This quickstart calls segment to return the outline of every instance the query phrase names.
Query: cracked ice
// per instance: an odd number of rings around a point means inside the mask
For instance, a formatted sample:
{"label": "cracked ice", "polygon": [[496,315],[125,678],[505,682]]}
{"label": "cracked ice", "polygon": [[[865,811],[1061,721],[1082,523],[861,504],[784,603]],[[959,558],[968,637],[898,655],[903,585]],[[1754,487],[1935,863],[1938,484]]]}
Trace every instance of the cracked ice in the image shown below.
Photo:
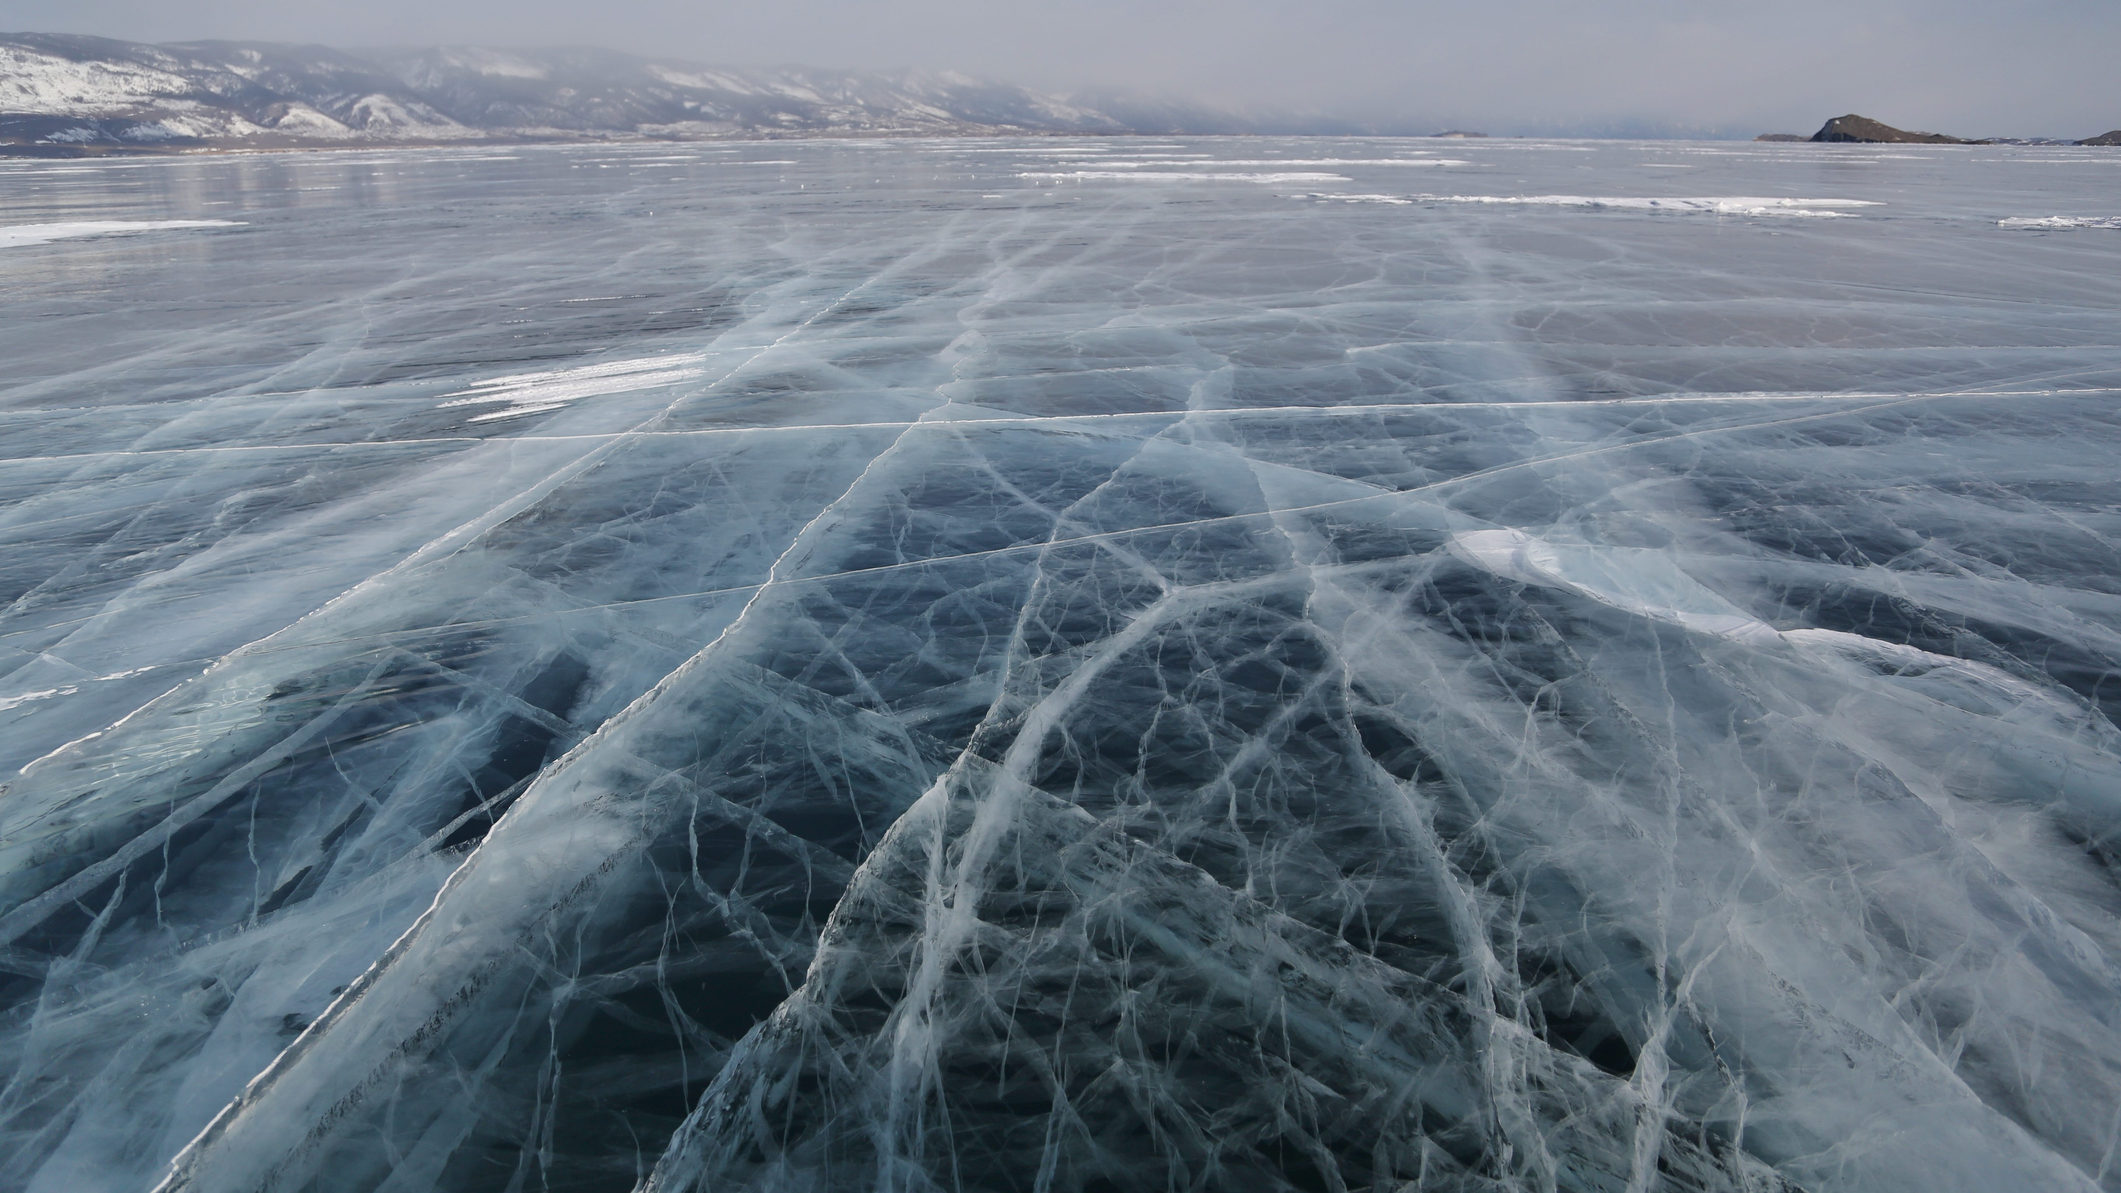
{"label": "cracked ice", "polygon": [[1450,160],[1392,142],[1105,140],[384,152],[0,167],[11,226],[124,228],[125,237],[19,235],[0,259],[0,536],[0,1187],[29,1190],[1145,1190],[1759,1191],[2116,1190],[2121,1107],[2121,487],[2121,252],[2098,150],[1988,147],[1879,158],[1854,147],[1454,142]]}

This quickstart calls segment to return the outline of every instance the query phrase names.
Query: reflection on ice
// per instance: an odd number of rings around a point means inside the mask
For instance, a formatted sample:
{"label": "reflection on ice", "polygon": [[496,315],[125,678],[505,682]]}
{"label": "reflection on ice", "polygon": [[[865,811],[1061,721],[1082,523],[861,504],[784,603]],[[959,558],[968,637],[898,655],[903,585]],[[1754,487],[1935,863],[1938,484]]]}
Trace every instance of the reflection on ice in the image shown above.
{"label": "reflection on ice", "polygon": [[[1372,1190],[1892,1193],[2113,1189],[2121,1098],[2121,507],[2112,463],[2121,440],[2121,242],[1998,232],[1997,212],[2099,209],[2091,172],[2021,170],[2076,149],[1872,162],[1785,153],[1696,154],[1701,191],[1681,213],[1865,212],[1859,220],[1627,218],[1674,201],[1572,198],[1640,187],[1641,146],[1453,143],[1495,202],[1290,202],[1262,162],[1335,162],[1353,199],[1406,199],[1391,142],[1052,142],[528,148],[504,161],[425,151],[168,161],[0,184],[39,221],[242,220],[244,233],[9,255],[0,409],[0,1188],[33,1190]],[[1077,187],[1018,176],[1127,150],[1159,156]]]}

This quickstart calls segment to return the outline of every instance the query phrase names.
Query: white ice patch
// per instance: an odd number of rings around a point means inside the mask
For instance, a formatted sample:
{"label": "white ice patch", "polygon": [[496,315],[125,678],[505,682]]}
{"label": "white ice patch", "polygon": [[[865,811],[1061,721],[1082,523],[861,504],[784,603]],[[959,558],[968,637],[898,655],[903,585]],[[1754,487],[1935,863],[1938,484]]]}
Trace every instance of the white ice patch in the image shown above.
{"label": "white ice patch", "polygon": [[508,408],[478,415],[468,421],[476,423],[554,410],[579,399],[647,389],[697,379],[704,374],[702,354],[680,354],[622,360],[561,370],[518,374],[489,379],[446,395],[438,409],[504,402]]}
{"label": "white ice patch", "polygon": [[2063,721],[2075,719],[2076,707],[2053,694],[1993,666],[1858,634],[1822,628],[1799,628],[1779,632],[1782,639],[1795,647],[1855,662],[1873,671],[1919,682],[1932,697],[1968,711],[1991,715],[2013,708],[2037,709]]}
{"label": "white ice patch", "polygon": [[1534,585],[1572,591],[1608,606],[1710,635],[1755,643],[1774,641],[1781,636],[1774,628],[1742,611],[1683,572],[1665,552],[1651,549],[1552,543],[1511,528],[1463,532],[1452,537],[1451,548],[1459,557],[1496,575]]}
{"label": "white ice patch", "polygon": [[40,244],[61,240],[141,233],[155,231],[245,226],[241,221],[213,220],[166,220],[162,221],[78,221],[24,225],[0,226],[0,248]]}
{"label": "white ice patch", "polygon": [[1413,197],[1422,202],[1522,206],[1544,206],[1601,210],[1621,210],[1751,216],[1847,218],[1852,213],[1838,209],[1884,205],[1877,201],[1835,198],[1797,198],[1742,196],[1674,197],[1603,197],[1555,195],[1486,196],[1474,195],[1421,195]]}
{"label": "white ice patch", "polygon": [[1743,611],[1684,572],[1664,550],[1546,541],[1512,527],[1457,533],[1449,544],[1453,554],[1495,575],[1528,584],[1572,592],[1608,606],[1706,635],[1757,645],[1786,644],[1806,653],[1847,660],[1874,672],[1899,676],[1920,684],[1932,697],[1969,711],[1993,716],[2011,708],[2032,708],[2067,720],[2073,707],[2045,691],[1993,666],[1863,635],[1824,628],[1777,629]]}
{"label": "white ice patch", "polygon": [[1469,160],[1442,158],[1330,158],[1308,159],[1222,159],[1202,162],[1196,158],[1182,159],[1153,159],[1111,160],[1111,167],[1125,169],[1183,166],[1311,168],[1320,167],[1394,167],[1436,167],[1473,165]]}
{"label": "white ice patch", "polygon": [[1348,182],[1349,178],[1338,174],[1306,172],[1279,172],[1269,173],[1249,172],[1086,170],[1063,172],[1027,172],[1018,174],[1021,178],[1037,180],[1114,180],[1156,182],[1225,181],[1273,184],[1330,182]]}
{"label": "white ice patch", "polygon": [[0,697],[0,711],[4,711],[26,704],[54,697],[74,694],[80,689],[76,686],[69,686],[25,692],[14,696]]}
{"label": "white ice patch", "polygon": [[1315,200],[1351,203],[1363,203],[1393,205],[1413,205],[1416,200],[1402,196],[1372,193],[1342,193],[1314,192],[1301,197]]}
{"label": "white ice patch", "polygon": [[2054,216],[2041,218],[2023,217],[2002,218],[1997,222],[2000,228],[2015,230],[2047,230],[2094,229],[2121,230],[2121,217],[2079,217]]}

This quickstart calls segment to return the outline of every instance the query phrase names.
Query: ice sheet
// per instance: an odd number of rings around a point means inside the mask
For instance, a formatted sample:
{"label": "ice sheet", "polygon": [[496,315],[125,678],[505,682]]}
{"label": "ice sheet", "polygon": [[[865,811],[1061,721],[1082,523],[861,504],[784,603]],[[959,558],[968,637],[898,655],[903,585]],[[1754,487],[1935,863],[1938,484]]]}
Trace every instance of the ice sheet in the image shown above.
{"label": "ice sheet", "polygon": [[[1453,141],[1455,202],[1409,195],[1404,141],[792,142],[182,158],[0,173],[4,224],[243,223],[240,235],[124,236],[0,260],[0,1188],[30,1190],[1391,1190],[1919,1193],[2118,1189],[2121,1110],[2121,481],[2121,237],[2003,233],[2006,214],[2111,210],[2091,149],[2024,147],[1868,161],[1811,147]],[[1689,200],[1657,199],[1643,160],[1683,153]],[[1268,182],[1272,163],[1325,162],[1346,182]]]}

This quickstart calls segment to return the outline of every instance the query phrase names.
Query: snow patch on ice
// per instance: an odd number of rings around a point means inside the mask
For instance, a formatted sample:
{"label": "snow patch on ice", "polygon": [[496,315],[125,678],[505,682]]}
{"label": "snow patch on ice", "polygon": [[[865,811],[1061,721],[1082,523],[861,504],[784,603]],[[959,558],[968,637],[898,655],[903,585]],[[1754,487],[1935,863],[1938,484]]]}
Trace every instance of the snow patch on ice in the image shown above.
{"label": "snow patch on ice", "polygon": [[1714,636],[1757,643],[1778,639],[1778,631],[1739,609],[1683,572],[1665,551],[1586,544],[1562,544],[1540,539],[1512,527],[1459,533],[1452,538],[1451,549],[1459,557],[1498,576],[1534,585],[1571,591],[1611,607]]}
{"label": "snow patch on ice", "polygon": [[695,379],[704,375],[703,354],[681,354],[622,360],[567,369],[511,375],[489,379],[446,395],[438,409],[500,403],[509,408],[477,415],[468,421],[477,423],[555,410],[580,399],[658,387]]}
{"label": "snow patch on ice", "polygon": [[1877,673],[1912,679],[1932,677],[1931,688],[1944,684],[1954,705],[1989,712],[2008,707],[2033,707],[2066,719],[2074,708],[2045,690],[1993,666],[1845,631],[1821,628],[1778,629],[1746,613],[1687,574],[1665,550],[1547,541],[1512,527],[1456,533],[1449,544],[1454,555],[1499,577],[1541,587],[1569,591],[1608,606],[1699,633],[1760,646],[1783,643],[1810,654],[1833,656]]}
{"label": "snow patch on ice", "polygon": [[1798,198],[1741,196],[1671,197],[1603,197],[1553,194],[1549,195],[1492,196],[1472,195],[1422,195],[1414,197],[1423,202],[1523,206],[1545,206],[1605,210],[1630,210],[1728,215],[1846,218],[1852,214],[1839,208],[1882,206],[1880,201],[1834,198]]}
{"label": "snow patch on ice", "polygon": [[2041,709],[2056,717],[2070,719],[2077,709],[2057,696],[1996,667],[1981,662],[1948,656],[1909,645],[1826,628],[1799,628],[1779,632],[1783,640],[1795,646],[1840,657],[1879,672],[1906,678],[1943,677],[1961,689],[1955,705],[1967,707],[1969,695],[1979,702],[1974,711],[1994,712],[1999,707],[2022,706]]}
{"label": "snow patch on ice", "polygon": [[1473,165],[1469,160],[1445,158],[1331,158],[1305,159],[1220,159],[1203,162],[1196,156],[1183,159],[1169,158],[1113,159],[1109,164],[1116,169],[1189,166],[1314,168],[1319,167],[1440,167]]}
{"label": "snow patch on ice", "polygon": [[79,690],[78,686],[69,685],[57,688],[45,689],[23,693],[9,697],[0,697],[0,711],[5,711],[21,705],[54,697],[74,694]]}
{"label": "snow patch on ice", "polygon": [[1345,193],[1313,192],[1300,197],[1322,201],[1333,201],[1349,203],[1364,203],[1394,205],[1413,205],[1417,200],[1401,196],[1371,193]]}
{"label": "snow patch on ice", "polygon": [[61,240],[129,234],[169,230],[232,227],[244,226],[243,221],[211,220],[164,220],[160,221],[78,221],[24,225],[0,226],[0,248],[40,244]]}
{"label": "snow patch on ice", "polygon": [[1064,172],[1023,172],[1018,177],[1036,180],[1112,180],[1158,182],[1231,181],[1276,184],[1307,182],[1349,182],[1349,178],[1338,174],[1307,172],[1256,172],[1164,171],[1084,170]]}
{"label": "snow patch on ice", "polygon": [[2121,217],[2079,217],[2053,216],[2049,217],[2015,217],[1999,219],[1998,224],[2000,228],[2016,230],[2043,230],[2098,229],[2121,230]]}

